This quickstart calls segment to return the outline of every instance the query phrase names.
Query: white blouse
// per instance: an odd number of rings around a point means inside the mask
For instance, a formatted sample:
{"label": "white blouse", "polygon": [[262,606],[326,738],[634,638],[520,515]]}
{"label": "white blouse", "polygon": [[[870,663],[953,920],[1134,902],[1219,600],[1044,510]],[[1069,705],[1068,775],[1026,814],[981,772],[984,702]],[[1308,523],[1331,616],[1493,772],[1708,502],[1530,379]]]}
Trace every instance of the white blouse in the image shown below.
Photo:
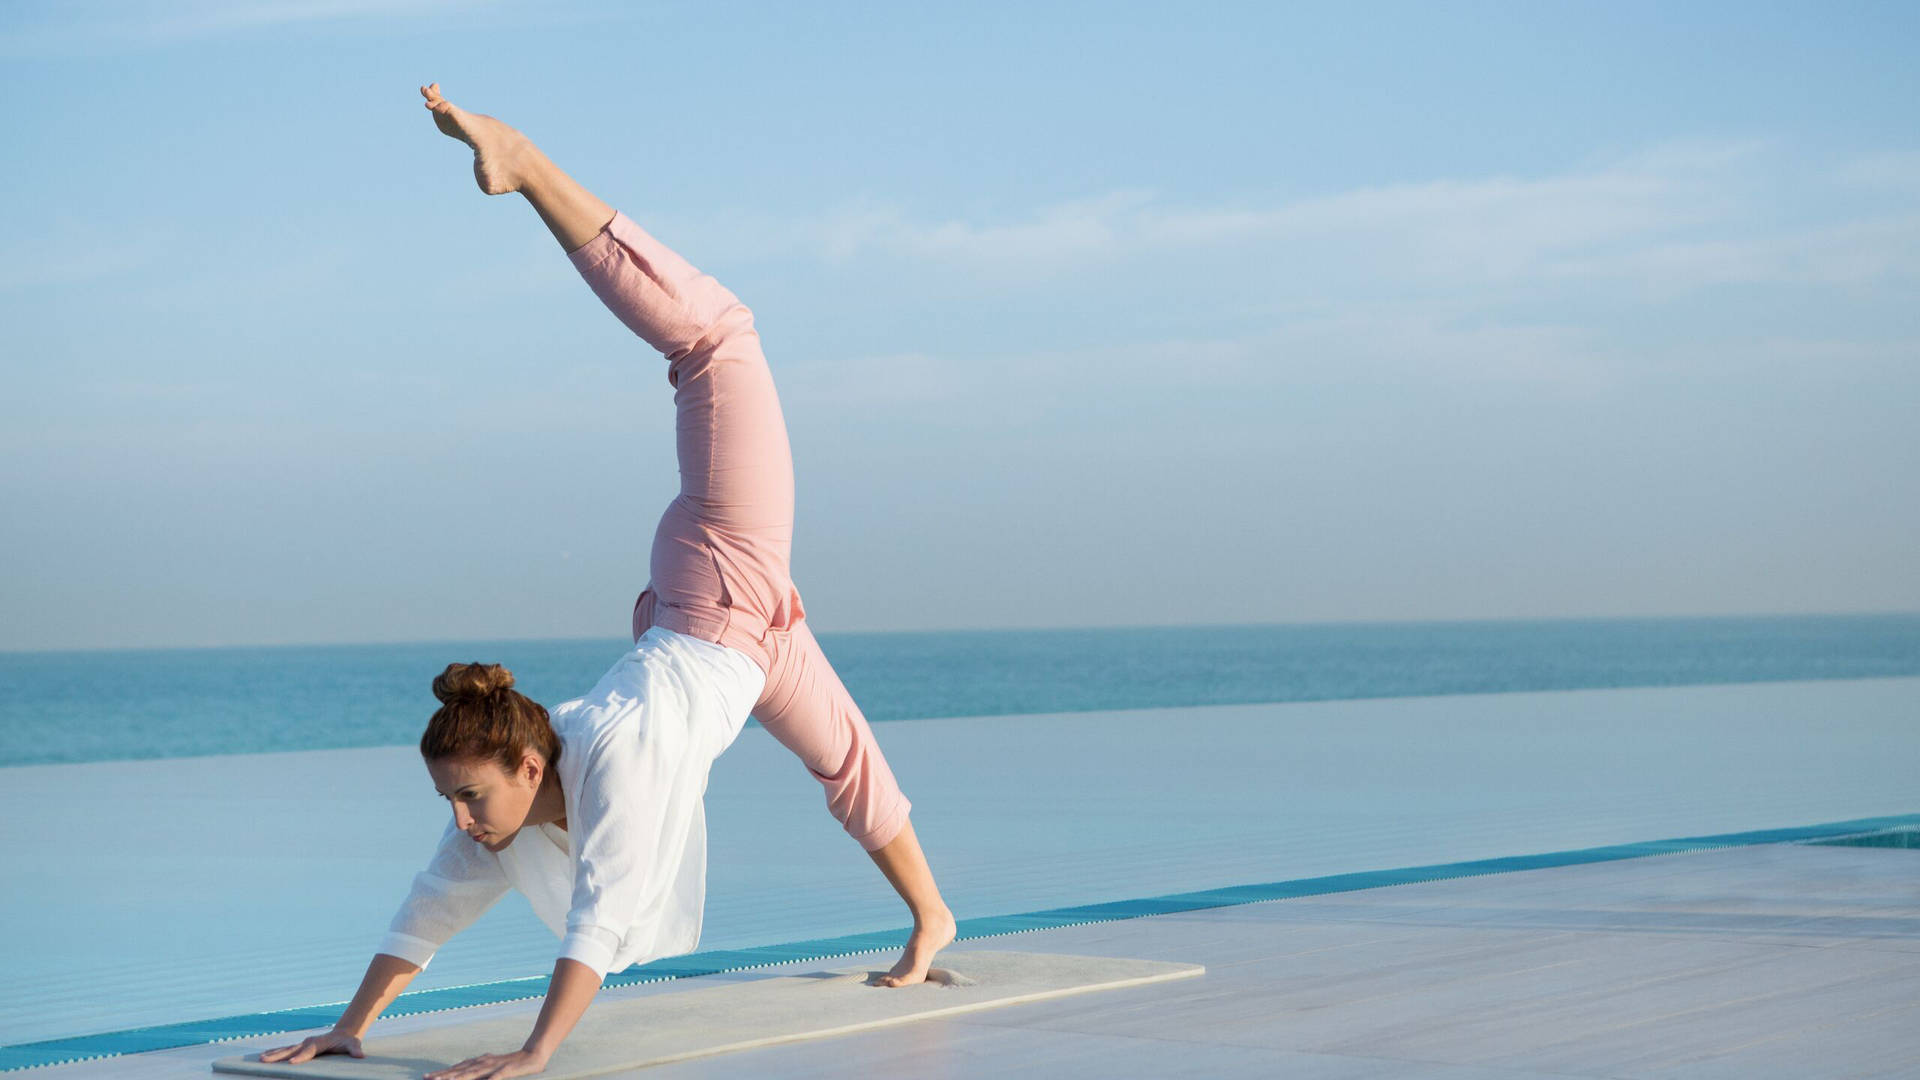
{"label": "white blouse", "polygon": [[694,951],[701,931],[707,863],[703,798],[712,761],[736,739],[765,684],[763,671],[741,651],[654,626],[620,658],[587,695],[553,707],[548,714],[562,747],[557,768],[569,829],[546,824],[521,829],[507,849],[492,854],[450,821],[433,857],[420,874],[376,950],[424,967],[441,945],[480,916],[511,887],[521,890],[541,920],[563,940],[558,954],[589,966],[599,976],[638,963]]}

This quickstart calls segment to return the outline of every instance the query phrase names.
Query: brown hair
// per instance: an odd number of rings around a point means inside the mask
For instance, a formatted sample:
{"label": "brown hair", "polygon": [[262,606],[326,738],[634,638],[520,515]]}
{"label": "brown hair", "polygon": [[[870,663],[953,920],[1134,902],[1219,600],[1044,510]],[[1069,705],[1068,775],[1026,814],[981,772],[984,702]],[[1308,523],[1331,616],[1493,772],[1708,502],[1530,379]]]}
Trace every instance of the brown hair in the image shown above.
{"label": "brown hair", "polygon": [[452,663],[432,681],[433,694],[444,704],[431,718],[420,742],[420,753],[428,761],[450,758],[467,758],[495,761],[509,776],[517,769],[528,748],[542,752],[550,769],[557,765],[562,747],[545,708],[512,689],[515,679],[506,666],[476,663]]}

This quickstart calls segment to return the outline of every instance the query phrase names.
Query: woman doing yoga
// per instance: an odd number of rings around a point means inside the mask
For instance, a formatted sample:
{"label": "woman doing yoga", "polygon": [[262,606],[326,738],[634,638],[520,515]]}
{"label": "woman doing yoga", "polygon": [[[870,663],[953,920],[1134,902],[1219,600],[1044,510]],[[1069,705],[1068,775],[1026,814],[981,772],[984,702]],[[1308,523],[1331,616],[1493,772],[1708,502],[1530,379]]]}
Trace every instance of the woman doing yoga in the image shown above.
{"label": "woman doing yoga", "polygon": [[495,119],[454,107],[434,84],[420,88],[439,130],[473,147],[475,179],[489,196],[518,191],[531,203],[597,296],[628,328],[665,356],[675,402],[680,491],[659,522],[650,557],[651,580],[633,609],[634,645],[585,696],[546,710],[512,690],[512,676],[498,665],[452,664],[433,682],[441,706],[422,737],[421,751],[435,788],[451,804],[452,820],[372,959],[362,984],[331,1032],[263,1053],[261,1061],[301,1062],[329,1052],[363,1056],[359,1039],[435,952],[510,888],[518,888],[562,941],[543,1006],[525,1044],[515,1052],[484,1054],[426,1075],[431,1080],[487,1080],[539,1073],[611,971],[692,950],[699,937],[705,878],[703,795],[711,762],[735,739],[750,712],[823,783],[830,812],[870,855],[913,913],[914,927],[900,961],[874,985],[893,987],[924,981],[933,955],[953,940],[956,927],[915,837],[905,799],[865,720],[815,642],[789,571],[793,510],[792,464],[782,413],[750,312],[733,294],[576,183],[518,131]]}

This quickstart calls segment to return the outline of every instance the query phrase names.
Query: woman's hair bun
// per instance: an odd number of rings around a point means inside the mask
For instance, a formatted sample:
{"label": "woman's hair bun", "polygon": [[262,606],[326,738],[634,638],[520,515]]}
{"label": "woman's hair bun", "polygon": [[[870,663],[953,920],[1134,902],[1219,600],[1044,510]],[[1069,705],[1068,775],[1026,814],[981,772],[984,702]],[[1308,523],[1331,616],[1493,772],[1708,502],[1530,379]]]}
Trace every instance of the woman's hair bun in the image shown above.
{"label": "woman's hair bun", "polygon": [[513,688],[515,679],[510,670],[499,664],[451,663],[433,682],[433,693],[443,703],[451,703],[457,700],[483,698],[489,695]]}

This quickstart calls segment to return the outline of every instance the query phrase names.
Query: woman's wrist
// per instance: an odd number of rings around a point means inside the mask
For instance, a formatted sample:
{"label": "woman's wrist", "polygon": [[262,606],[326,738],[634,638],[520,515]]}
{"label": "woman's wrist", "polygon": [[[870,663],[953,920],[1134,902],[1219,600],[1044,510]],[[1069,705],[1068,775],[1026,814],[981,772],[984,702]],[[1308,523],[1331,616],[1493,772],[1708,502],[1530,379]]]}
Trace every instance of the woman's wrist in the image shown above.
{"label": "woman's wrist", "polygon": [[332,1027],[333,1033],[362,1039],[371,1025],[374,1014],[365,1008],[356,1008],[350,1005]]}

